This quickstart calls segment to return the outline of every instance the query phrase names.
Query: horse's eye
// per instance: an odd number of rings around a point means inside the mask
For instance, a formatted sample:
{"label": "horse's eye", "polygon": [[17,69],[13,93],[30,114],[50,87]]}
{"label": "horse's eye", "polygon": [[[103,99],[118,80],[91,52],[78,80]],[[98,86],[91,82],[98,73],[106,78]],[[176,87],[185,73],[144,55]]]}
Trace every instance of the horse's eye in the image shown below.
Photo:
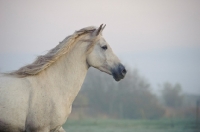
{"label": "horse's eye", "polygon": [[107,45],[105,45],[101,47],[102,49],[107,50]]}

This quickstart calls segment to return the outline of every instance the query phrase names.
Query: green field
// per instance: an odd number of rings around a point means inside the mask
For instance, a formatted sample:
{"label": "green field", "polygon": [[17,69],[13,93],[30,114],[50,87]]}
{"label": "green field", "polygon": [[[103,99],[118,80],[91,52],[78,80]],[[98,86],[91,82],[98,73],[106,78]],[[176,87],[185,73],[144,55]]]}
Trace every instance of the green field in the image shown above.
{"label": "green field", "polygon": [[87,120],[83,119],[85,120],[68,120],[64,126],[63,126],[66,131],[69,132],[200,132],[200,123],[198,127],[195,121],[196,120],[186,119],[172,119],[174,120],[169,119],[151,120],[101,120],[93,119]]}

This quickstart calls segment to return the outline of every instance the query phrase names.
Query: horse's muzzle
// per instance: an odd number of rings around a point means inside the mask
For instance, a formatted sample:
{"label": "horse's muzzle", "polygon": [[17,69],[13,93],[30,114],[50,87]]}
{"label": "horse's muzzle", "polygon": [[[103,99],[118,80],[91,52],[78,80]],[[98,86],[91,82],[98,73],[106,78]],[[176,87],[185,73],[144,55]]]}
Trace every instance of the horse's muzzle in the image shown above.
{"label": "horse's muzzle", "polygon": [[119,81],[124,78],[127,72],[127,71],[123,65],[121,64],[119,64],[116,68],[112,70],[112,72],[113,78],[117,81]]}

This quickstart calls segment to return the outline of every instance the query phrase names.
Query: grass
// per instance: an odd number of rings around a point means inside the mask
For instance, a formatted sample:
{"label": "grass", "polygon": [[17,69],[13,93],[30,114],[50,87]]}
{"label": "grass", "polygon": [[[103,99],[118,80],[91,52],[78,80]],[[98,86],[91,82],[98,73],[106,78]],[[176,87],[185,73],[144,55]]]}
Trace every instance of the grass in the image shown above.
{"label": "grass", "polygon": [[105,120],[99,119],[101,120],[93,119],[86,119],[82,120],[68,120],[66,124],[63,126],[66,131],[71,132],[200,132],[200,123],[198,129],[197,126],[194,120],[190,119],[176,119],[172,120],[168,119],[150,120]]}

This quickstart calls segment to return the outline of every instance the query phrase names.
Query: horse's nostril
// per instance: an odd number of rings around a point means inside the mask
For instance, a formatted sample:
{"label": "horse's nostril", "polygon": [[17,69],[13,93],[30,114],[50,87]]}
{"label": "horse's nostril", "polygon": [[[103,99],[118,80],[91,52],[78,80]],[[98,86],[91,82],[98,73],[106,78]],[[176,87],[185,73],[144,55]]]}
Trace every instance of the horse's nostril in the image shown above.
{"label": "horse's nostril", "polygon": [[127,72],[125,68],[122,64],[119,64],[118,71],[121,76],[124,77]]}
{"label": "horse's nostril", "polygon": [[122,74],[126,74],[127,70],[126,72],[126,69],[123,69],[122,72]]}

